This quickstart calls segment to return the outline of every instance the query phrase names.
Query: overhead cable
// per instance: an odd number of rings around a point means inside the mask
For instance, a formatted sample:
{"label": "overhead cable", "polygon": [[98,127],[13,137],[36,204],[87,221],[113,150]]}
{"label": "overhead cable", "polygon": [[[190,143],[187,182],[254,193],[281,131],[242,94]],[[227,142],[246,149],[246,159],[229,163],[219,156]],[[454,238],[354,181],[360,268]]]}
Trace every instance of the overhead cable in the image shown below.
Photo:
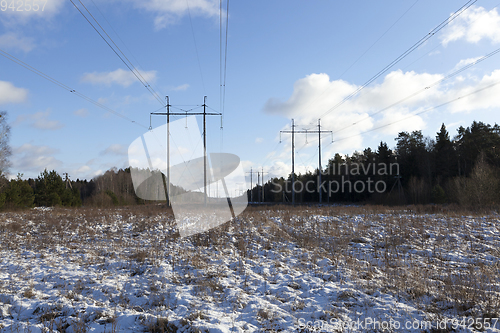
{"label": "overhead cable", "polygon": [[[119,58],[141,83],[153,96],[157,100],[163,105],[164,105],[162,98],[158,94],[144,78],[142,75],[121,50],[107,33],[103,27],[99,23],[82,2],[81,0],[78,0],[85,10],[92,18],[101,29],[105,35],[109,38],[109,42],[90,20],[80,9],[74,2],[73,0],[70,0],[74,6],[86,20],[105,42]],[[114,47],[110,44],[113,43]]]}
{"label": "overhead cable", "polygon": [[405,101],[414,97],[419,94],[436,86],[443,82],[464,71],[487,59],[500,52],[500,47],[492,52],[489,53],[464,66],[453,72],[447,75],[441,79],[413,93],[390,105],[382,109],[375,112],[360,120],[340,129],[340,130],[334,132],[335,134],[340,132],[374,116],[375,115],[387,110]]}
{"label": "overhead cable", "polygon": [[459,100],[478,93],[491,88],[500,84],[500,80],[494,83],[482,88],[476,90],[472,92],[467,94],[451,100],[430,108],[412,114],[407,117],[388,123],[366,131],[353,135],[334,140],[334,142],[342,141],[347,139],[368,133],[391,125],[408,119],[436,109],[447,105],[455,102]]}
{"label": "overhead cable", "polygon": [[12,55],[0,49],[0,55],[34,73],[54,84],[87,101],[103,109],[137,125],[142,127],[147,128],[147,127],[116,111],[92,99],[59,81],[46,74],[31,66]]}
{"label": "overhead cable", "polygon": [[381,76],[396,64],[405,58],[441,30],[474,4],[478,0],[470,0],[461,7],[448,18],[442,22],[409,48],[390,63],[378,72],[362,85],[360,86],[350,94],[343,99],[338,103],[329,109],[319,117],[322,118],[336,109],[342,105],[349,100],[367,86],[373,82]]}

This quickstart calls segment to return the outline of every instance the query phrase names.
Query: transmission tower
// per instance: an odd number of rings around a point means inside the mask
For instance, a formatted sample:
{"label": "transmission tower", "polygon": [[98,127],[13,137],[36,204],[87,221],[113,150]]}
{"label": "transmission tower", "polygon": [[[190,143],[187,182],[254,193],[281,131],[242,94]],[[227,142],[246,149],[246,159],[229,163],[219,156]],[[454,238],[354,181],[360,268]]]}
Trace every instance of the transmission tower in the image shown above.
{"label": "transmission tower", "polygon": [[[169,96],[166,96],[167,103],[166,108],[167,112],[154,112],[150,113],[150,129],[152,129],[151,122],[151,116],[158,115],[167,115],[167,182],[167,192],[170,196],[170,171],[169,173],[170,165],[170,140],[169,121],[171,115],[175,116],[180,115],[180,116],[195,115],[203,115],[203,144],[204,150],[203,154],[204,162],[204,203],[206,207],[207,201],[207,167],[206,130],[206,116],[214,116],[216,115],[221,116],[221,113],[214,113],[206,112],[207,107],[206,102],[207,96],[204,95],[203,112],[190,112],[186,111],[181,113],[177,112],[170,112]],[[226,195],[229,201],[229,194],[226,189]],[[171,205],[170,198],[168,201],[169,206]],[[223,183],[224,187],[225,187],[225,183]]]}
{"label": "transmission tower", "polygon": [[268,174],[270,172],[264,172],[263,167],[261,168],[262,184],[262,202],[265,202],[264,195],[265,191],[264,190],[264,174]]}
{"label": "transmission tower", "polygon": [[72,189],[72,187],[71,183],[69,179],[69,174],[67,173],[63,173],[63,174],[65,177],[65,184],[67,190],[69,188]]}
{"label": "transmission tower", "polygon": [[280,131],[280,143],[281,141],[281,133],[290,133],[292,136],[291,155],[292,153],[292,205],[296,204],[295,203],[295,187],[294,189],[295,177],[294,169],[295,163],[295,134],[299,134],[318,133],[319,143],[318,142],[319,154],[318,175],[318,179],[319,201],[321,204],[322,200],[322,193],[320,189],[321,179],[321,133],[328,133],[332,134],[332,143],[333,141],[333,132],[328,130],[321,130],[321,123],[319,118],[318,121],[318,130],[313,131],[309,130],[300,130],[295,130],[294,118],[292,120],[291,130]]}
{"label": "transmission tower", "polygon": [[250,172],[245,172],[248,173],[250,174],[251,185],[250,188],[250,201],[253,202],[253,174],[256,173],[258,174],[258,171],[253,171],[252,167]]}

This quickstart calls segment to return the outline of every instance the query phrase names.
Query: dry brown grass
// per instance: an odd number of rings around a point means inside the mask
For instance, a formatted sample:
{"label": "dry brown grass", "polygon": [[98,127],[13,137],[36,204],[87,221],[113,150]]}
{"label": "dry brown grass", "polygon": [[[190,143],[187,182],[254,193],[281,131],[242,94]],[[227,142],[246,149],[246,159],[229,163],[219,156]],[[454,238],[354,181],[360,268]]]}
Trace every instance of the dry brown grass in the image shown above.
{"label": "dry brown grass", "polygon": [[[363,206],[341,206],[310,208],[302,207],[275,206],[271,209],[255,207],[247,211],[243,218],[261,221],[272,239],[287,239],[292,238],[295,243],[316,253],[321,257],[328,257],[344,265],[354,274],[354,278],[368,289],[373,288],[390,292],[409,299],[431,311],[439,312],[446,310],[443,304],[452,304],[456,312],[462,315],[489,316],[500,316],[500,289],[497,283],[500,279],[500,265],[490,265],[474,259],[482,245],[483,241],[479,228],[485,225],[497,225],[497,236],[500,232],[500,222],[493,217],[486,217],[479,212],[464,211],[455,206],[418,205],[401,207]],[[457,250],[457,246],[468,252],[472,261],[458,264],[446,258]],[[352,246],[356,244],[371,243],[373,250],[359,250]],[[320,223],[314,219],[315,215],[335,217],[327,222]],[[460,245],[456,243],[456,239],[448,237],[451,232],[461,235]],[[382,230],[384,235],[383,239],[376,239],[375,225],[378,231]],[[279,227],[268,218],[278,218],[282,220]],[[430,257],[418,254],[431,248]],[[429,304],[424,303],[425,298],[435,300]],[[355,222],[355,217],[363,216],[362,221]],[[500,251],[491,251],[498,259]],[[470,221],[480,221],[471,225]],[[436,222],[436,218],[445,222]]]}
{"label": "dry brown grass", "polygon": [[[317,263],[327,257],[340,272],[347,272],[355,285],[367,293],[378,291],[398,296],[431,313],[438,314],[452,307],[457,314],[481,317],[500,316],[500,264],[491,265],[477,258],[486,251],[495,258],[500,258],[500,223],[497,216],[458,211],[454,206],[415,206],[395,207],[373,206],[350,206],[294,207],[289,206],[249,207],[237,218],[207,232],[180,240],[171,211],[164,204],[103,209],[78,208],[74,209],[56,208],[44,211],[36,210],[3,213],[0,222],[0,246],[20,255],[22,251],[36,251],[41,257],[62,247],[83,255],[76,257],[76,264],[84,266],[104,263],[113,259],[122,259],[129,262],[132,274],[140,275],[165,260],[173,267],[170,282],[177,284],[194,284],[197,295],[210,302],[220,302],[226,297],[220,279],[225,274],[222,266],[217,263],[218,256],[229,255],[238,261],[236,269],[244,281],[244,292],[250,292],[249,273],[252,266],[258,265],[266,251],[277,253],[286,257],[294,256],[295,247],[308,256],[298,260],[296,269],[330,281],[344,282],[345,277],[325,274]],[[150,281],[148,286],[151,293],[152,308],[163,308],[171,304],[160,281]],[[147,332],[173,332],[174,326],[166,318],[149,317],[143,322]],[[40,316],[40,321],[55,327],[63,323],[57,321],[59,314],[57,309],[49,309]],[[65,292],[66,298],[77,301],[85,291],[83,285],[74,280],[71,290]],[[26,273],[26,288],[16,291],[27,298],[37,297],[34,289],[29,287],[29,273]],[[468,254],[470,260],[458,263],[449,257],[458,249]],[[256,315],[263,321],[272,321],[274,313],[267,309],[261,309]],[[495,227],[494,240],[487,240],[480,230]],[[84,317],[73,323],[81,332],[85,332],[86,324]],[[120,306],[128,308],[127,296],[120,291]],[[271,274],[266,276],[265,284],[277,283]],[[292,307],[298,311],[305,305],[297,301]],[[187,322],[193,321],[199,312],[193,311]],[[14,286],[3,285],[4,290],[15,290]],[[280,268],[281,262],[275,259],[274,266]]]}

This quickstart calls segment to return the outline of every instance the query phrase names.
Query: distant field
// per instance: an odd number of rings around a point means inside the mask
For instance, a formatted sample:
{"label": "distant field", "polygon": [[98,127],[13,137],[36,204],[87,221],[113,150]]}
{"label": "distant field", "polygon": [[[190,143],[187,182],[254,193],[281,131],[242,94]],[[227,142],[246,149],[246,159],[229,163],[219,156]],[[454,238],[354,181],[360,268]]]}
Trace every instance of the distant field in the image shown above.
{"label": "distant field", "polygon": [[173,216],[164,206],[153,205],[116,209],[38,209],[0,214],[0,332],[349,332],[474,332],[479,331],[500,332],[500,220],[497,214],[482,215],[441,210],[430,207],[394,208],[377,207],[250,207],[241,217],[206,233],[179,239]]}

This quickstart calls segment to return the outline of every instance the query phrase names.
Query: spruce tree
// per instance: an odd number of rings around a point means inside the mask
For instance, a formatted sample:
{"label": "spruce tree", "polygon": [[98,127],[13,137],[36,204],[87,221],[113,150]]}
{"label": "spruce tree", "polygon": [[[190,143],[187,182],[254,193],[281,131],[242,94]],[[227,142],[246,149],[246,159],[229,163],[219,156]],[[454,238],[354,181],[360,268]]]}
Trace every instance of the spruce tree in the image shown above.
{"label": "spruce tree", "polygon": [[440,130],[436,136],[436,143],[434,147],[433,153],[434,161],[434,168],[435,174],[438,179],[438,183],[442,183],[450,177],[455,177],[458,173],[458,162],[456,153],[453,144],[450,139],[450,137],[445,125],[443,123]]}

